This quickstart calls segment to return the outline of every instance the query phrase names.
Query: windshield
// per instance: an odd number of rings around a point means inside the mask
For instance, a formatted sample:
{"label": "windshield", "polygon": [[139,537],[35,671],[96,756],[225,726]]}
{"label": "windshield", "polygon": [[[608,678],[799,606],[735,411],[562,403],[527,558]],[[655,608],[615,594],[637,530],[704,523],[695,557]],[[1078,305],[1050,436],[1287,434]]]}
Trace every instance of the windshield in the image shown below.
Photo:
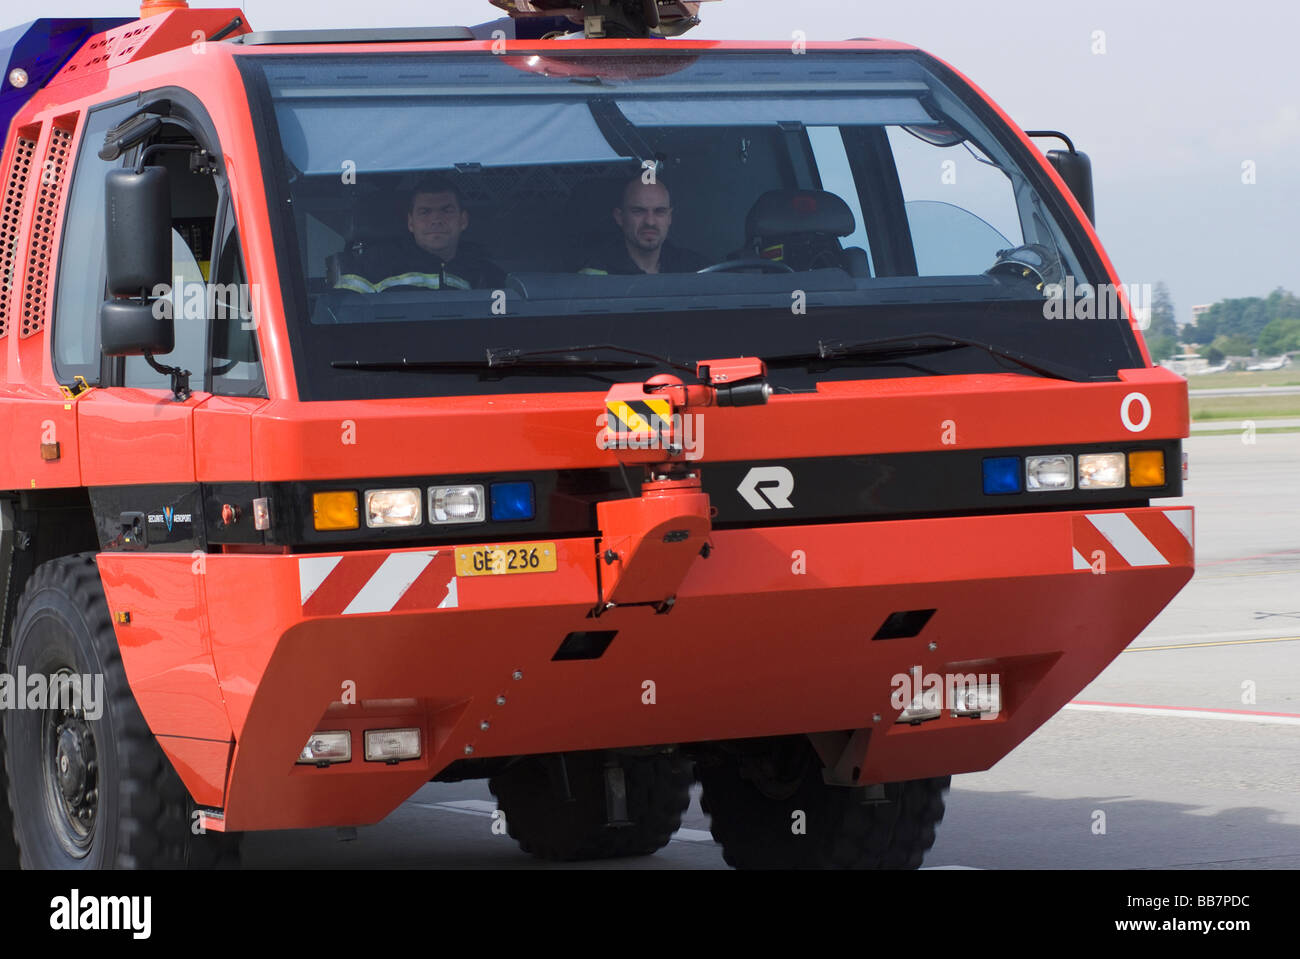
{"label": "windshield", "polygon": [[[740,52],[538,56],[432,53],[379,55],[258,55],[239,58],[254,103],[301,398],[318,399],[602,389],[605,383],[646,378],[645,369],[566,369],[560,364],[509,373],[471,368],[492,352],[609,343],[681,362],[742,355],[788,358],[817,353],[819,342],[851,343],[924,333],[974,340],[1044,360],[1066,360],[1090,379],[1142,364],[1126,319],[1116,311],[1049,310],[1045,296],[1084,295],[1105,278],[1097,258],[1027,157],[976,96],[926,57],[906,54]],[[909,359],[784,365],[771,378],[777,390],[812,390],[820,380],[1014,370],[988,350],[954,349]]]}

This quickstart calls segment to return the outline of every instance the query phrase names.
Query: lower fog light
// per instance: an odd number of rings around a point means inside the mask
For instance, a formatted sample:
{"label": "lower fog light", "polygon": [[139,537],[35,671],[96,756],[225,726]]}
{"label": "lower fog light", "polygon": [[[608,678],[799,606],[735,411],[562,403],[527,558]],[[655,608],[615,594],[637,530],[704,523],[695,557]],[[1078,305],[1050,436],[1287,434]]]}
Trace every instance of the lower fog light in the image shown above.
{"label": "lower fog light", "polygon": [[365,757],[367,761],[384,762],[397,762],[403,760],[417,759],[421,754],[420,730],[416,728],[373,730],[365,731]]}
{"label": "lower fog light", "polygon": [[313,734],[300,753],[296,763],[310,765],[325,765],[349,762],[351,758],[351,740],[349,731],[318,731]]}

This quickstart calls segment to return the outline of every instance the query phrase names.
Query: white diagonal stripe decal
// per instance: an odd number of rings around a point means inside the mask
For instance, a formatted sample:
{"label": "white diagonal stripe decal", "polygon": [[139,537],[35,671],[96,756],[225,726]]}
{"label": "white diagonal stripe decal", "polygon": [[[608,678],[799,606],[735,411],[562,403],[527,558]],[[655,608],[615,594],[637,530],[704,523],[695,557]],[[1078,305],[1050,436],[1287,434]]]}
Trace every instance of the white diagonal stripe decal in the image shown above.
{"label": "white diagonal stripe decal", "polygon": [[1192,518],[1193,514],[1191,510],[1171,510],[1164,513],[1166,517],[1184,536],[1190,545],[1194,546]]}
{"label": "white diagonal stripe decal", "polygon": [[1087,561],[1078,551],[1077,549],[1072,549],[1073,557],[1073,568],[1077,570],[1086,569],[1091,569],[1091,565]]}
{"label": "white diagonal stripe decal", "polygon": [[389,612],[433,559],[435,552],[391,553],[344,610],[343,615],[382,612]]}
{"label": "white diagonal stripe decal", "polygon": [[331,557],[311,557],[299,559],[300,589],[301,602],[303,606],[342,559],[341,555]]}
{"label": "white diagonal stripe decal", "polygon": [[449,582],[447,588],[447,594],[439,604],[438,608],[454,608],[458,607],[457,579],[454,575]]}
{"label": "white diagonal stripe decal", "polygon": [[1087,518],[1116,549],[1128,564],[1135,567],[1142,566],[1170,565],[1165,558],[1127,516],[1122,513],[1109,513],[1107,514],[1087,514]]}

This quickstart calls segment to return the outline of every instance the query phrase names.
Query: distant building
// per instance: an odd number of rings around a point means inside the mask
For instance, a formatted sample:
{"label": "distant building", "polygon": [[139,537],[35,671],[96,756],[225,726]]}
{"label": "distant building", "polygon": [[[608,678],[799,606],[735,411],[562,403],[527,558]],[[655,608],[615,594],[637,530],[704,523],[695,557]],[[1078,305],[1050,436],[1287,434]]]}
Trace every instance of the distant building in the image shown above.
{"label": "distant building", "polygon": [[1168,359],[1160,361],[1160,365],[1184,377],[1199,374],[1209,371],[1209,363],[1206,358],[1194,353],[1180,353]]}
{"label": "distant building", "polygon": [[1206,313],[1212,308],[1212,304],[1195,305],[1191,309],[1191,319],[1187,322],[1190,324],[1196,324],[1201,316]]}

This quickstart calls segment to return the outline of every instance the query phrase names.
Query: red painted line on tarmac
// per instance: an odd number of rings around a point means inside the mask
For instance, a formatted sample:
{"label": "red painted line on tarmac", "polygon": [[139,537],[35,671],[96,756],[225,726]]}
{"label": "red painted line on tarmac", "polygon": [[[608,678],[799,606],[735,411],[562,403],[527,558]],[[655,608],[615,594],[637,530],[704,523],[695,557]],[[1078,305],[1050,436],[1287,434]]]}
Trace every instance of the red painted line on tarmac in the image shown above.
{"label": "red painted line on tarmac", "polygon": [[1203,713],[1216,713],[1237,715],[1283,717],[1300,719],[1300,713],[1272,712],[1252,710],[1221,709],[1202,707],[1123,703],[1111,703],[1091,701],[1071,701],[1069,705],[1092,706],[1101,706],[1178,711],[1187,711]]}

